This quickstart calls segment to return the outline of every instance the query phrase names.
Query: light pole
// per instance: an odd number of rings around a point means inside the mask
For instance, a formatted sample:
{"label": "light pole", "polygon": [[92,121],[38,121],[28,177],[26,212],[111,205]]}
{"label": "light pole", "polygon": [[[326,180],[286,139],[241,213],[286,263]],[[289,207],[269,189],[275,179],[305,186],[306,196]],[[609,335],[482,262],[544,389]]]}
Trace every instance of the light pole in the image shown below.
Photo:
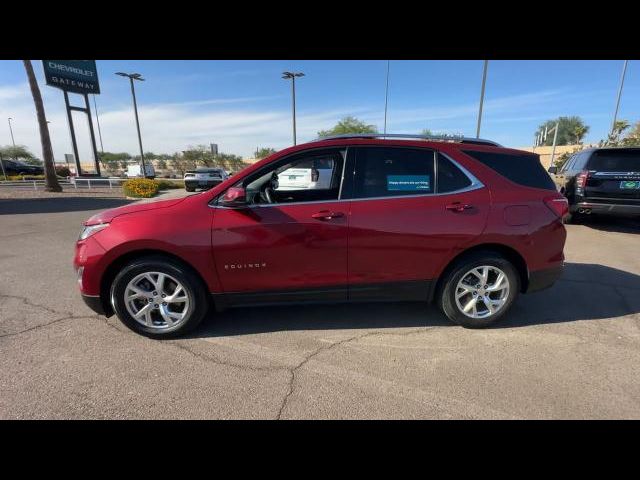
{"label": "light pole", "polygon": [[625,60],[623,64],[623,68],[619,87],[613,119],[611,130],[611,135],[613,135],[615,128],[617,117],[621,96],[625,77],[628,61],[629,60]]}
{"label": "light pole", "polygon": [[306,75],[301,72],[292,72],[284,71],[282,78],[285,79],[292,79],[292,105],[293,127],[293,145],[296,145],[296,102],[295,85],[295,81],[296,77],[301,77]]}
{"label": "light pole", "polygon": [[17,160],[17,155],[15,151],[15,143],[13,134],[12,130],[12,126],[11,122],[12,118],[10,116],[8,119],[8,123],[13,146],[14,148],[14,160],[18,161]]}
{"label": "light pole", "polygon": [[134,84],[134,80],[145,81],[139,73],[135,73],[129,74],[121,72],[117,72],[116,75],[128,77],[130,81],[132,95],[137,129],[140,151],[142,168],[142,172],[143,178],[146,178],[146,172],[144,156],[138,115],[137,104],[136,100]]}
{"label": "light pole", "polygon": [[98,130],[100,143],[101,149],[101,153],[104,153],[100,126],[99,121],[98,111],[96,101],[96,97],[97,96],[93,95],[94,106],[96,117],[97,126]]}
{"label": "light pole", "polygon": [[384,121],[384,130],[383,132],[386,136],[387,126],[387,118],[388,100],[389,80],[390,66],[390,62],[388,59],[387,64],[386,80],[385,99]]}
{"label": "light pole", "polygon": [[477,126],[476,138],[479,138],[480,134],[481,121],[482,117],[483,106],[485,91],[486,79],[488,63],[488,60],[484,60],[483,75],[481,89],[481,93],[480,100],[478,117]]}

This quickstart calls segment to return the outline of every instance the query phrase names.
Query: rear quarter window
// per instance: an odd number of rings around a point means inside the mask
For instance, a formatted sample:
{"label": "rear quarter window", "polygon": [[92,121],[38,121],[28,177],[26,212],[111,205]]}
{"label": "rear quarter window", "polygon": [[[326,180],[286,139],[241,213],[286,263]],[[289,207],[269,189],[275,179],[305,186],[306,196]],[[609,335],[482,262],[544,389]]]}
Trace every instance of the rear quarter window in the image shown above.
{"label": "rear quarter window", "polygon": [[543,189],[556,190],[555,184],[540,162],[538,155],[530,154],[518,154],[464,150],[463,152],[513,182],[524,186]]}

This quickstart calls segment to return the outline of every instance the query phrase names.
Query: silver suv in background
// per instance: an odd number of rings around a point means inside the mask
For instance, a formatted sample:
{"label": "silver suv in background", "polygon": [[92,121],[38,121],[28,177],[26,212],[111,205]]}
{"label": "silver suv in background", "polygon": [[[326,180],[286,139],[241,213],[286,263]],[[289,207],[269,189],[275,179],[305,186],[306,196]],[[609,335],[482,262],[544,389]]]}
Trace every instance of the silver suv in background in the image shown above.
{"label": "silver suv in background", "polygon": [[221,183],[229,177],[228,173],[223,168],[197,168],[199,169],[186,171],[184,177],[185,188],[187,192],[192,192],[199,188],[202,189],[209,189]]}

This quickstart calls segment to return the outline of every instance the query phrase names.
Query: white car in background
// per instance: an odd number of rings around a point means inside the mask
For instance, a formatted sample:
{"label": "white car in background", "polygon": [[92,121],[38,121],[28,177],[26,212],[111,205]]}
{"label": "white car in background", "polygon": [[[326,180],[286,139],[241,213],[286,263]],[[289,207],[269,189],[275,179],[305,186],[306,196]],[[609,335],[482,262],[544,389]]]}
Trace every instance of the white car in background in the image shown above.
{"label": "white car in background", "polygon": [[278,173],[278,191],[309,189],[330,189],[333,172],[333,162],[328,160],[320,159],[315,159],[305,163],[299,163],[292,167]]}
{"label": "white car in background", "polygon": [[209,189],[221,183],[229,177],[229,176],[225,170],[221,168],[199,168],[185,172],[184,178],[185,188],[186,192],[192,192],[199,188],[200,189]]}

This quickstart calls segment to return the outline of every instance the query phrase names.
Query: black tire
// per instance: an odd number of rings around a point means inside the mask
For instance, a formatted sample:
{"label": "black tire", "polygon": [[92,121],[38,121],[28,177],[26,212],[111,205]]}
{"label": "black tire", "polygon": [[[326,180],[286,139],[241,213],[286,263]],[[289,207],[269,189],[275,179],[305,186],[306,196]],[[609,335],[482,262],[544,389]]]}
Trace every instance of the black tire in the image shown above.
{"label": "black tire", "polygon": [[195,190],[195,188],[185,187],[185,190],[188,192],[194,192]]}
{"label": "black tire", "polygon": [[[475,252],[461,258],[448,270],[438,291],[436,300],[440,308],[450,321],[466,328],[481,328],[489,326],[502,318],[507,312],[517,297],[521,287],[520,276],[512,263],[498,253],[488,251],[484,252]],[[499,268],[507,277],[509,284],[509,290],[504,305],[495,313],[483,318],[472,318],[463,313],[457,305],[455,299],[456,287],[465,274],[474,268],[480,266],[493,266]]]}
{"label": "black tire", "polygon": [[[209,308],[208,296],[206,292],[206,288],[201,279],[189,268],[184,265],[169,258],[159,255],[151,255],[134,260],[122,268],[113,281],[110,292],[110,301],[117,316],[125,325],[134,331],[151,338],[159,339],[172,338],[182,335],[196,327],[203,319]],[[134,319],[127,309],[124,299],[124,292],[129,282],[138,275],[147,272],[160,272],[170,275],[182,284],[189,300],[189,307],[186,317],[174,327],[168,327],[161,329],[145,326]]]}
{"label": "black tire", "polygon": [[576,212],[571,213],[571,212],[564,216],[563,219],[563,223],[568,224],[580,224],[584,222],[585,216],[581,214],[576,211]]}

